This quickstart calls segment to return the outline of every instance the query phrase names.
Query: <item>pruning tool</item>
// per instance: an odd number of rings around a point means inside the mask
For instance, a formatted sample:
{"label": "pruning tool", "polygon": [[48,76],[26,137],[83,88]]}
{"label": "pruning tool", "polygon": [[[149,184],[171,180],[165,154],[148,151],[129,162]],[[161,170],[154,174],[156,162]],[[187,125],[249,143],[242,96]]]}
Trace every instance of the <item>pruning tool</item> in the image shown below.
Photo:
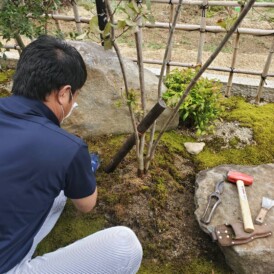
{"label": "pruning tool", "polygon": [[221,195],[223,191],[224,187],[224,181],[219,181],[221,182],[216,183],[215,187],[215,191],[210,194],[208,198],[208,201],[207,206],[203,215],[200,221],[205,224],[209,224],[211,220],[213,214],[218,205],[221,203]]}

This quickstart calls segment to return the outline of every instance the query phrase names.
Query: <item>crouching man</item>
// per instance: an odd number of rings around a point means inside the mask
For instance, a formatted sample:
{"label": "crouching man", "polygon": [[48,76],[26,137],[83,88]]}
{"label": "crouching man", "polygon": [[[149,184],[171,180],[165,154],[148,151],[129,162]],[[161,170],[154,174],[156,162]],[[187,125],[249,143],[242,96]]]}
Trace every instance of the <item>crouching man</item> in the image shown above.
{"label": "crouching man", "polygon": [[95,176],[91,166],[91,161],[87,146],[81,139],[72,135],[60,128],[60,124],[71,112],[76,103],[77,97],[87,78],[87,71],[82,57],[75,48],[58,39],[48,36],[41,36],[26,47],[21,54],[17,67],[12,88],[13,95],[7,98],[0,99],[0,251],[0,273],[41,274],[78,274],[92,273],[100,274],[115,273],[119,274],[128,273],[136,273],[140,266],[142,258],[142,248],[134,232],[127,227],[119,226],[103,230],[93,234],[70,245],[39,257],[32,258],[37,245],[51,231],[61,214],[67,198],[70,198],[77,209],[83,212],[90,212],[96,203],[97,193]]}

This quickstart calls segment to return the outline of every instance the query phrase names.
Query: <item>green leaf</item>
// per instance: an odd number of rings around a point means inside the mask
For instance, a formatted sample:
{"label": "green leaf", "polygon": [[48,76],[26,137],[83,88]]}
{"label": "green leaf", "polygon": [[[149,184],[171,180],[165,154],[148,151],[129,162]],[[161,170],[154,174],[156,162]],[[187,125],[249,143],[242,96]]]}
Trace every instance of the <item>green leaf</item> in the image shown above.
{"label": "green leaf", "polygon": [[94,18],[93,16],[89,23],[89,28],[92,33],[100,33],[99,27],[98,24],[98,16],[94,16]]}
{"label": "green leaf", "polygon": [[82,40],[87,37],[87,33],[86,32],[82,34],[75,37],[77,38],[74,39],[78,40]]}
{"label": "green leaf", "polygon": [[136,15],[137,15],[135,11],[128,6],[125,7],[125,12],[129,17],[130,18],[132,19],[136,17]]}
{"label": "green leaf", "polygon": [[103,36],[104,38],[110,35],[111,28],[111,24],[112,23],[108,22],[105,27],[105,28],[103,32]]}
{"label": "green leaf", "polygon": [[133,27],[137,25],[136,22],[133,21],[129,19],[126,19],[125,22],[127,25],[128,26]]}
{"label": "green leaf", "polygon": [[138,14],[140,13],[140,11],[139,7],[138,7],[136,2],[134,0],[132,1],[128,4],[128,8],[129,7],[132,9]]}
{"label": "green leaf", "polygon": [[153,15],[149,14],[146,16],[147,21],[154,25],[155,23],[155,17]]}
{"label": "green leaf", "polygon": [[189,113],[187,112],[183,115],[182,119],[185,120],[186,120],[186,119],[189,115]]}
{"label": "green leaf", "polygon": [[117,29],[124,29],[127,25],[125,20],[118,20],[117,25]]}

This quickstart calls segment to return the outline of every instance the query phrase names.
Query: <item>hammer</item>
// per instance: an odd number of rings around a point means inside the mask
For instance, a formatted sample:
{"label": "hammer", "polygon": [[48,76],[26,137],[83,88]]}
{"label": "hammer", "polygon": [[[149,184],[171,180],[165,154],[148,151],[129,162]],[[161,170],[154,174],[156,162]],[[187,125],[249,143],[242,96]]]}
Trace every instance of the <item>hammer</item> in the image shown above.
{"label": "hammer", "polygon": [[242,216],[244,225],[244,231],[250,233],[254,231],[254,227],[251,215],[251,213],[245,189],[245,186],[250,186],[253,182],[253,177],[250,176],[246,174],[235,171],[229,171],[227,174],[227,179],[229,182],[236,183],[238,191],[241,209]]}

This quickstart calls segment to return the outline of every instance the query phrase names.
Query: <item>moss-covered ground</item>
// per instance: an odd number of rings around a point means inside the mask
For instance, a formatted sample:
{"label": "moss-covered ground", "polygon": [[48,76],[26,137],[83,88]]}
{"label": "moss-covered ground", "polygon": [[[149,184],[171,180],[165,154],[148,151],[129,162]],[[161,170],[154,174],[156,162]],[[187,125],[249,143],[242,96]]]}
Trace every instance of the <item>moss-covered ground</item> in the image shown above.
{"label": "moss-covered ground", "polygon": [[274,146],[272,145],[274,140],[274,104],[255,105],[245,102],[244,98],[238,97],[232,97],[224,102],[226,109],[223,115],[223,119],[227,121],[238,121],[241,126],[247,127],[253,129],[254,139],[255,143],[242,149],[233,148],[220,150],[215,148],[218,147],[218,142],[213,143],[205,148],[205,150],[193,159],[198,170],[208,168],[222,164],[258,165],[258,164],[274,162]]}
{"label": "moss-covered ground", "polygon": [[6,84],[10,82],[14,73],[14,70],[9,70],[1,71],[0,69],[0,98],[3,97],[5,97],[9,95],[10,94],[8,90],[4,87],[5,85]]}
{"label": "moss-covered ground", "polygon": [[[225,121],[237,121],[243,126],[251,128],[254,134],[254,144],[238,149],[233,148],[233,144],[238,140],[231,140],[232,148],[222,149],[217,140],[206,143],[205,149],[199,154],[195,156],[188,154],[183,146],[185,141],[195,141],[194,137],[181,130],[177,130],[165,133],[159,145],[148,175],[142,179],[136,177],[136,168],[135,154],[133,149],[111,175],[104,172],[104,168],[108,163],[113,155],[120,147],[127,136],[109,136],[91,137],[86,139],[90,151],[97,151],[101,155],[102,163],[97,173],[99,196],[98,203],[94,211],[88,214],[81,214],[75,210],[72,204],[68,202],[63,214],[54,229],[42,242],[38,247],[35,255],[41,255],[46,252],[50,252],[106,227],[117,225],[128,225],[135,231],[143,245],[144,253],[144,259],[139,273],[145,274],[156,273],[232,273],[216,244],[211,241],[199,228],[193,214],[195,207],[193,199],[195,174],[201,170],[224,164],[254,165],[274,162],[274,104],[270,103],[260,106],[253,105],[238,97],[232,97],[224,100],[225,111],[222,118]],[[8,95],[0,89],[0,97]]]}

